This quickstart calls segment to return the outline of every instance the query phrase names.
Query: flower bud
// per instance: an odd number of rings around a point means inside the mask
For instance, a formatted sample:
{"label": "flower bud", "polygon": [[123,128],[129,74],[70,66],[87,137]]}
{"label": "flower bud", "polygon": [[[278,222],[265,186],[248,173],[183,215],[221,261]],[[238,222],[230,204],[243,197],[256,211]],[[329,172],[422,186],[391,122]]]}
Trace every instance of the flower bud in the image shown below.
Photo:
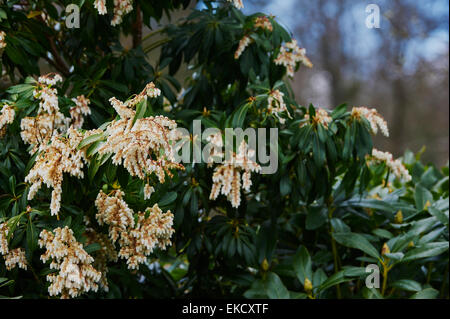
{"label": "flower bud", "polygon": [[398,224],[402,224],[403,222],[403,215],[401,210],[399,210],[395,216],[395,223]]}
{"label": "flower bud", "polygon": [[262,263],[261,266],[261,267],[263,270],[264,271],[268,271],[269,267],[269,264],[266,258],[265,258]]}
{"label": "flower bud", "polygon": [[313,288],[312,282],[307,278],[305,278],[304,287],[305,293],[306,291],[309,295],[310,294]]}
{"label": "flower bud", "polygon": [[388,245],[386,244],[388,243],[384,243],[384,244],[381,251],[381,255],[384,256],[386,254],[390,253],[390,249]]}

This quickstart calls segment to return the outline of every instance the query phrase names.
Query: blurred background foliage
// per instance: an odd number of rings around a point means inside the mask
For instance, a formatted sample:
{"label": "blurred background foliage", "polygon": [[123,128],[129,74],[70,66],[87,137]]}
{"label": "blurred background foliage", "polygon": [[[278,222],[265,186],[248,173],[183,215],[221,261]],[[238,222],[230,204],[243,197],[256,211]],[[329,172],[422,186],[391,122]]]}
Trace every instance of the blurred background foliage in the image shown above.
{"label": "blurred background foliage", "polygon": [[[375,145],[400,157],[407,148],[416,152],[426,145],[427,149],[422,159],[442,165],[448,161],[449,153],[449,0],[426,0],[422,1],[398,0],[357,1],[353,0],[247,0],[243,11],[248,14],[257,11],[273,14],[281,24],[293,33],[312,58],[314,68],[298,71],[292,84],[297,100],[300,104],[313,103],[314,105],[330,108],[345,102],[354,105],[365,105],[377,108],[390,124],[392,139],[376,139]],[[365,10],[367,5],[374,3],[380,7],[381,20],[379,29],[368,29],[365,24],[367,14]]]}

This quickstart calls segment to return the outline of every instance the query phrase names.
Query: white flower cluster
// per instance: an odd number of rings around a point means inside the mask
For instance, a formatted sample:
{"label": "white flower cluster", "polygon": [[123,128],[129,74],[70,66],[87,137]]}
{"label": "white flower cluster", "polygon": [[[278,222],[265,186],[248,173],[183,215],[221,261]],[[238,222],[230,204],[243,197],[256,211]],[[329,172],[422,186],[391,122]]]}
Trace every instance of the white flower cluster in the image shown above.
{"label": "white flower cluster", "polygon": [[0,224],[0,253],[1,255],[5,255],[9,252],[8,245],[8,239],[7,241],[9,230],[8,225],[7,223],[4,223]]}
{"label": "white flower cluster", "polygon": [[98,283],[101,278],[101,273],[92,266],[94,259],[83,249],[83,245],[78,242],[73,235],[73,231],[67,227],[61,228],[56,228],[52,233],[44,229],[40,234],[39,245],[41,248],[46,247],[46,252],[40,257],[44,263],[51,259],[50,269],[56,269],[58,273],[52,273],[47,276],[47,281],[51,283],[48,290],[50,296],[61,295],[61,299],[73,298],[77,297],[84,293],[91,291],[97,292],[98,288]]}
{"label": "white flower cluster", "polygon": [[53,136],[50,144],[43,146],[42,151],[37,157],[33,167],[25,178],[25,182],[32,183],[28,195],[28,200],[32,200],[43,183],[53,188],[50,208],[51,210],[51,215],[57,215],[60,209],[60,205],[62,189],[63,173],[68,173],[72,176],[83,178],[83,170],[84,165],[83,161],[87,162],[84,150],[77,150],[77,146],[83,139],[97,131],[87,131],[84,135],[70,127],[67,133],[67,137],[59,136]]}
{"label": "white flower cluster", "polygon": [[3,133],[1,132],[4,132],[6,128],[6,124],[10,124],[13,123],[15,117],[15,113],[14,108],[6,104],[4,104],[0,112],[0,137],[2,137]]}
{"label": "white flower cluster", "polygon": [[44,85],[53,86],[57,84],[58,82],[62,82],[63,80],[61,76],[59,74],[55,73],[50,73],[39,77],[38,80],[39,83]]}
{"label": "white flower cluster", "polygon": [[9,250],[8,244],[8,240],[9,228],[7,222],[0,224],[0,255],[4,255],[3,256],[5,263],[6,269],[9,271],[16,267],[17,265],[22,269],[27,270],[27,262],[24,250],[20,248]]}
{"label": "white flower cluster", "polygon": [[228,2],[232,2],[234,6],[238,9],[240,9],[244,8],[244,6],[242,0],[227,0]]}
{"label": "white flower cluster", "polygon": [[306,49],[298,47],[297,42],[294,38],[292,41],[287,43],[280,48],[280,53],[274,61],[275,65],[283,65],[286,69],[289,77],[293,77],[294,73],[297,63],[301,63],[307,67],[311,68],[313,66],[311,62],[306,55]]}
{"label": "white flower cluster", "polygon": [[6,33],[4,31],[0,31],[0,49],[1,49],[5,48],[7,44],[6,43],[5,38],[6,40]]}
{"label": "white flower cluster", "polygon": [[153,251],[155,247],[165,250],[171,243],[170,239],[174,232],[173,226],[173,215],[170,210],[165,213],[164,214],[156,203],[153,207],[147,208],[145,212],[138,212],[138,217],[136,226],[128,232],[123,232],[119,241],[121,248],[119,252],[119,257],[126,259],[127,263],[129,269],[135,269],[139,268],[139,265],[145,262],[147,258]]}
{"label": "white flower cluster", "polygon": [[8,254],[4,255],[6,269],[9,271],[16,267],[18,264],[18,267],[22,269],[27,270],[27,262],[25,254],[25,251],[21,248],[15,248],[17,249],[12,249]]}
{"label": "white flower cluster", "polygon": [[72,100],[75,104],[76,105],[69,110],[71,116],[72,122],[72,126],[76,129],[81,129],[84,122],[84,116],[90,115],[91,113],[89,106],[90,102],[89,98],[88,100],[84,95],[82,95],[72,99]]}
{"label": "white flower cluster", "polygon": [[36,117],[26,117],[21,120],[21,137],[24,142],[33,146],[30,150],[31,155],[38,150],[42,151],[54,135],[55,136],[64,133],[67,129],[71,119],[65,117],[59,110],[58,98],[56,89],[51,87],[62,81],[61,75],[51,73],[46,75],[39,77],[37,86],[33,93],[34,97],[40,100],[38,111]]}
{"label": "white flower cluster", "polygon": [[[25,252],[22,248],[17,248],[10,250],[8,246],[8,240],[9,228],[7,222],[0,224],[0,255],[3,255],[4,260],[6,269],[9,271],[17,266],[22,269],[27,270],[28,266],[27,267],[27,262]],[[13,235],[11,232],[11,236]]]}
{"label": "white flower cluster", "polygon": [[[114,15],[110,25],[115,26],[121,24],[124,16],[129,13],[133,10],[133,1],[131,0],[114,0],[114,8],[113,13]],[[100,15],[104,15],[107,14],[106,0],[95,0],[94,2],[94,6],[97,10]]]}
{"label": "white flower cluster", "polygon": [[375,162],[384,162],[386,165],[392,172],[397,178],[402,179],[402,178],[407,182],[411,181],[411,176],[406,168],[403,164],[400,159],[398,159],[394,160],[392,154],[388,152],[383,152],[378,150],[374,148],[372,151],[372,155],[371,160]]}
{"label": "white flower cluster", "polygon": [[[325,129],[328,129],[329,122],[330,124],[332,120],[327,111],[321,108],[317,108],[315,111],[316,115],[312,117],[313,122],[315,125],[319,124],[323,125]],[[309,123],[310,117],[309,113],[306,113],[304,117],[307,121],[300,126],[302,126],[307,125],[305,124]]]}
{"label": "white flower cluster", "polygon": [[[219,194],[225,195],[231,203],[234,208],[239,207],[241,200],[241,187],[248,192],[252,184],[251,179],[251,172],[255,172],[259,173],[261,169],[260,165],[249,159],[254,156],[254,150],[248,150],[248,147],[245,141],[242,141],[240,145],[237,154],[232,152],[231,157],[222,164],[218,166],[214,169],[213,179],[213,184],[210,195],[210,200],[215,200]],[[242,185],[241,182],[241,171],[243,171],[242,176]]]}
{"label": "white flower cluster", "polygon": [[101,191],[99,193],[95,202],[98,212],[96,215],[97,222],[101,225],[105,224],[109,226],[109,236],[114,244],[116,242],[122,232],[126,231],[130,227],[134,227],[133,211],[129,208],[127,204],[123,199],[124,193],[119,190],[115,190],[108,195]]}
{"label": "white flower cluster", "polygon": [[87,239],[86,242],[86,246],[95,243],[100,245],[101,249],[97,250],[93,255],[94,259],[93,267],[101,272],[101,278],[99,283],[101,288],[105,291],[109,291],[109,287],[107,279],[108,268],[107,265],[108,262],[117,262],[118,256],[114,246],[111,241],[106,234],[96,232],[93,228],[87,228],[84,234]]}
{"label": "white flower cluster", "polygon": [[98,211],[96,218],[100,225],[106,224],[109,225],[109,236],[114,244],[118,239],[120,248],[119,257],[127,260],[128,269],[137,269],[139,265],[146,261],[146,257],[152,253],[155,247],[164,249],[171,244],[170,239],[174,231],[172,227],[173,223],[173,214],[169,211],[163,213],[156,203],[152,208],[147,208],[145,212],[138,212],[136,224],[133,216],[134,212],[131,210],[123,199],[124,194],[121,190],[117,190],[108,195],[100,191],[95,203]]}
{"label": "white flower cluster", "polygon": [[273,27],[272,24],[267,16],[263,16],[261,17],[257,17],[254,22],[254,27],[256,28],[260,28],[264,30],[267,30],[271,32],[273,31]]}
{"label": "white flower cluster", "polygon": [[115,26],[121,24],[124,16],[129,13],[133,10],[133,1],[131,0],[114,0],[114,15],[110,25]]}
{"label": "white flower cluster", "polygon": [[103,15],[107,14],[106,1],[107,0],[95,0],[94,2],[94,6],[97,10],[100,15]]}
{"label": "white flower cluster", "polygon": [[387,123],[382,116],[378,113],[376,109],[369,109],[365,107],[353,107],[351,116],[357,119],[358,119],[362,116],[366,118],[369,121],[371,128],[373,134],[377,134],[379,129],[384,136],[389,137],[389,132]]}
{"label": "white flower cluster", "polygon": [[165,172],[168,176],[172,177],[171,169],[185,169],[182,165],[175,162],[174,156],[175,152],[173,146],[175,141],[181,138],[180,134],[176,129],[176,122],[162,116],[150,117],[138,119],[133,125],[133,119],[136,113],[131,107],[137,104],[148,96],[155,97],[159,95],[160,91],[154,87],[154,83],[150,83],[141,93],[131,100],[124,103],[114,98],[109,101],[122,119],[116,121],[112,121],[106,130],[107,139],[98,150],[99,154],[113,153],[112,161],[116,165],[122,165],[127,169],[131,176],[138,176],[141,180],[154,172],[162,184],[165,180]]}
{"label": "white flower cluster", "polygon": [[234,56],[235,59],[239,59],[239,58],[248,46],[253,41],[249,36],[245,35],[240,41],[237,49]]}
{"label": "white flower cluster", "polygon": [[291,118],[291,116],[284,101],[284,93],[278,90],[273,90],[269,93],[268,102],[268,110],[269,114],[275,115],[277,117],[281,124],[285,124],[285,119],[281,117],[280,118],[280,113],[285,112],[286,112],[289,118]]}

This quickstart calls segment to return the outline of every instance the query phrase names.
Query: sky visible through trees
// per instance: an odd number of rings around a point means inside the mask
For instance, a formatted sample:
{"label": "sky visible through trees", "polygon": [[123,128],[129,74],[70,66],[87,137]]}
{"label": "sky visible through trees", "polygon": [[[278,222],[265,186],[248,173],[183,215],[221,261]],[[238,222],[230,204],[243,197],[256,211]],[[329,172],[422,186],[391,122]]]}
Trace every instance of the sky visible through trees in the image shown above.
{"label": "sky visible through trees", "polygon": [[[449,147],[448,141],[449,135],[448,55],[449,1],[443,0],[412,1],[408,0],[387,1],[321,0],[316,1],[294,0],[246,0],[244,11],[247,14],[258,12],[272,13],[296,37],[301,45],[306,48],[315,66],[312,70],[299,70],[292,85],[299,101],[304,104],[313,103],[323,107],[330,108],[345,102],[351,105],[366,105],[376,107],[387,117],[392,129],[392,139],[376,141],[379,146],[388,149],[399,157],[407,149],[418,152],[424,144],[428,146],[423,158],[443,166],[448,161]],[[368,29],[365,24],[368,13],[364,10],[372,2],[380,7],[381,20],[379,29]]]}

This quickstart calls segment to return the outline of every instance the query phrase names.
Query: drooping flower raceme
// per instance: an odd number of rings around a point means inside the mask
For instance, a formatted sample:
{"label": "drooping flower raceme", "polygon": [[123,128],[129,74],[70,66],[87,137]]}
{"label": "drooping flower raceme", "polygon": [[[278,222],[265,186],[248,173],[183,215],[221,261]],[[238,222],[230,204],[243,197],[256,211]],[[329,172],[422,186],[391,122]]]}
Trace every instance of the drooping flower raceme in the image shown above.
{"label": "drooping flower raceme", "polygon": [[283,65],[286,69],[289,77],[293,77],[294,73],[297,63],[301,63],[307,67],[311,68],[313,66],[311,62],[306,55],[306,49],[298,47],[297,42],[294,38],[292,41],[287,43],[283,46],[280,49],[279,55],[277,57],[273,62],[277,65]]}
{"label": "drooping flower raceme", "polygon": [[147,258],[153,251],[155,247],[164,249],[171,244],[170,238],[174,232],[172,227],[173,223],[173,214],[169,211],[163,213],[157,204],[150,208],[136,214],[136,222],[135,224],[134,213],[123,199],[124,193],[119,190],[115,190],[108,195],[100,191],[95,204],[98,211],[96,218],[100,225],[107,224],[109,227],[109,237],[114,244],[117,240],[120,247],[118,256],[126,260],[129,269],[137,269],[139,265],[145,262]]}
{"label": "drooping flower raceme", "polygon": [[[271,32],[273,31],[273,28],[272,24],[267,16],[263,16],[255,18],[253,26],[254,26],[254,30],[251,33],[254,33],[258,28],[260,29],[267,30]],[[242,37],[240,41],[237,49],[235,52],[234,57],[236,60],[239,59],[242,54],[245,50],[254,40],[251,38],[250,33],[248,33]]]}
{"label": "drooping flower raceme", "polygon": [[109,236],[114,244],[118,239],[121,233],[125,231],[129,228],[134,228],[133,210],[128,207],[127,203],[123,200],[124,193],[119,190],[115,190],[108,195],[101,191],[99,193],[95,202],[96,207],[98,211],[96,218],[100,226],[105,224],[109,226]]}
{"label": "drooping flower raceme", "polygon": [[157,97],[161,92],[151,83],[146,89],[134,98],[124,103],[114,98],[110,100],[113,107],[122,119],[110,123],[105,132],[107,137],[106,141],[98,150],[99,154],[113,153],[112,162],[117,165],[122,165],[127,169],[131,176],[136,176],[143,180],[154,172],[162,184],[165,180],[165,174],[172,177],[171,169],[185,169],[182,165],[175,162],[175,151],[173,147],[175,141],[181,138],[180,134],[176,129],[176,122],[165,117],[161,116],[141,118],[136,120],[133,125],[133,119],[137,113],[131,108],[148,97]]}
{"label": "drooping flower raceme", "polygon": [[239,59],[239,58],[248,46],[252,41],[252,40],[249,36],[245,35],[240,41],[237,49],[234,56],[235,59]]}
{"label": "drooping flower raceme", "polygon": [[8,225],[7,223],[4,223],[0,224],[0,253],[1,255],[5,255],[9,252],[8,245],[8,239],[7,241],[9,230]]}
{"label": "drooping flower raceme", "polygon": [[70,109],[70,113],[72,121],[71,125],[76,129],[81,129],[83,125],[84,121],[84,116],[91,114],[90,107],[89,109],[90,100],[88,99],[83,95],[76,97],[71,100],[75,103],[75,106]]}
{"label": "drooping flower raceme", "polygon": [[73,231],[67,227],[61,228],[56,228],[51,232],[44,229],[40,234],[39,246],[46,249],[45,253],[41,255],[41,259],[44,263],[50,260],[50,269],[54,269],[58,272],[47,275],[47,281],[51,283],[48,290],[50,296],[61,295],[61,299],[73,298],[77,297],[84,293],[91,291],[97,292],[98,288],[98,284],[101,278],[101,273],[92,266],[94,259],[83,249],[83,245],[77,241],[73,234]]}
{"label": "drooping flower raceme", "polygon": [[392,154],[388,152],[383,152],[378,150],[374,148],[372,151],[372,155],[369,160],[369,162],[375,162],[377,163],[384,162],[387,166],[398,179],[404,179],[407,183],[412,179],[410,173],[403,164],[400,159],[394,160]]}
{"label": "drooping flower raceme", "polygon": [[107,0],[95,0],[94,3],[94,7],[99,11],[97,12],[101,15],[103,15],[107,14],[106,1]]}
{"label": "drooping flower raceme", "polygon": [[[122,23],[123,19],[123,17],[129,13],[133,10],[133,1],[131,0],[114,0],[113,19],[112,17],[111,24],[112,26],[116,26]],[[100,15],[104,15],[107,14],[106,0],[95,0],[94,3],[94,8],[97,9],[97,10]]]}
{"label": "drooping flower raceme", "polygon": [[110,25],[115,26],[121,24],[124,16],[129,13],[133,10],[133,1],[131,0],[114,0],[114,15]]}
{"label": "drooping flower raceme", "polygon": [[24,143],[32,145],[29,153],[32,154],[38,150],[41,151],[46,146],[53,136],[55,136],[65,132],[67,129],[71,120],[65,117],[59,110],[59,106],[57,92],[56,88],[51,87],[62,81],[61,75],[51,73],[39,77],[37,86],[33,93],[34,98],[40,100],[38,111],[36,117],[24,117],[21,122],[21,137]]}
{"label": "drooping flower raceme", "polygon": [[351,114],[353,118],[358,119],[362,116],[368,120],[370,124],[371,130],[373,134],[377,134],[379,129],[384,136],[389,137],[389,132],[387,123],[382,116],[378,113],[376,109],[369,109],[366,107],[354,107]]}
{"label": "drooping flower raceme", "polygon": [[157,247],[164,250],[171,245],[170,239],[174,232],[173,226],[173,214],[169,211],[163,213],[156,203],[154,206],[145,210],[145,212],[138,212],[137,223],[135,227],[127,232],[122,232],[119,242],[121,248],[119,252],[119,257],[126,259],[127,263],[129,269],[137,269],[139,265],[145,262],[147,258],[153,251]]}
{"label": "drooping flower raceme", "polygon": [[4,104],[0,111],[0,138],[3,134],[1,133],[6,129],[6,125],[9,124],[13,123],[15,117],[15,113],[14,108],[8,105],[9,104]]}
{"label": "drooping flower raceme", "polygon": [[33,167],[25,178],[25,181],[32,184],[28,194],[28,200],[32,200],[44,182],[49,188],[53,188],[50,207],[51,215],[57,215],[60,209],[60,205],[62,189],[63,173],[68,173],[73,177],[83,178],[84,174],[82,169],[87,161],[84,150],[78,150],[77,147],[83,138],[95,133],[97,131],[87,131],[84,135],[72,128],[68,129],[67,138],[59,135],[52,137],[50,144],[43,146],[41,153],[37,156],[36,161]]}
{"label": "drooping flower raceme", "polygon": [[[237,154],[232,152],[230,159],[226,160],[214,169],[213,178],[213,184],[210,195],[210,200],[215,200],[219,194],[225,195],[231,203],[234,208],[240,207],[241,197],[241,187],[248,192],[252,184],[251,179],[251,172],[259,173],[261,169],[260,165],[250,159],[254,154],[254,150],[248,150],[248,147],[245,141],[242,141],[240,145]],[[241,181],[241,171],[242,173],[242,184]]]}
{"label": "drooping flower raceme", "polygon": [[4,256],[6,269],[9,271],[16,267],[17,266],[22,269],[27,270],[28,267],[24,249],[22,248],[16,248],[9,251],[9,253]]}

